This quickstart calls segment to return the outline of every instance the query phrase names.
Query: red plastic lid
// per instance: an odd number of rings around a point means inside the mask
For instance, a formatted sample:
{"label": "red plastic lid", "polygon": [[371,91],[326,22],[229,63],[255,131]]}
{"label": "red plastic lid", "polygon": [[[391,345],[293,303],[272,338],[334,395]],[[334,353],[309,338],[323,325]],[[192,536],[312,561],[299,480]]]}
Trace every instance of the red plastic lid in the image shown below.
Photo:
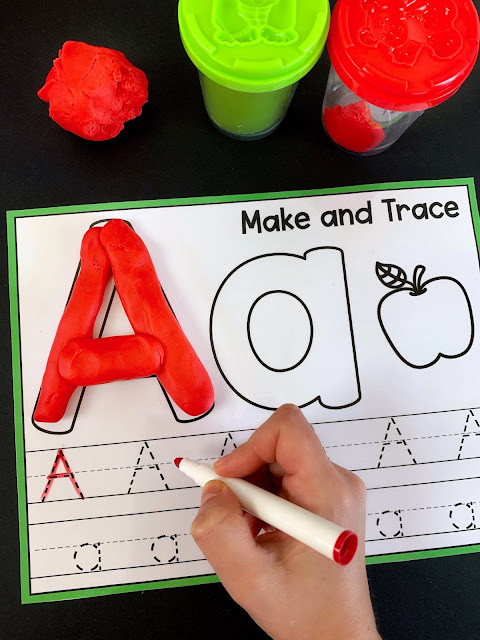
{"label": "red plastic lid", "polygon": [[328,42],[328,50],[333,67],[346,86],[361,98],[379,107],[400,111],[422,110],[435,106],[450,97],[459,88],[474,66],[479,49],[480,27],[477,12],[471,0],[338,0],[333,13]]}

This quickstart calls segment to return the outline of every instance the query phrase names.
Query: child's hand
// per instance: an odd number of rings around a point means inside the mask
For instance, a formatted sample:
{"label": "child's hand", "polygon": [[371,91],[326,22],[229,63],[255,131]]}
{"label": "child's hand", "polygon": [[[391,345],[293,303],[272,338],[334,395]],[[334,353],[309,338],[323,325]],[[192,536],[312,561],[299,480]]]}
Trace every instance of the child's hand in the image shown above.
{"label": "child's hand", "polygon": [[221,481],[210,481],[203,490],[201,507],[192,525],[192,535],[230,594],[270,636],[277,640],[378,640],[366,575],[364,552],[365,509],[366,491],[363,483],[356,475],[330,462],[315,433],[299,409],[292,405],[285,405],[279,409],[243,444],[215,464],[215,470],[220,475],[231,477],[244,477],[319,515],[357,533],[359,538],[359,546],[355,557],[347,567],[340,566],[283,533],[265,526],[267,532],[257,535],[263,524],[243,511],[233,492]]}

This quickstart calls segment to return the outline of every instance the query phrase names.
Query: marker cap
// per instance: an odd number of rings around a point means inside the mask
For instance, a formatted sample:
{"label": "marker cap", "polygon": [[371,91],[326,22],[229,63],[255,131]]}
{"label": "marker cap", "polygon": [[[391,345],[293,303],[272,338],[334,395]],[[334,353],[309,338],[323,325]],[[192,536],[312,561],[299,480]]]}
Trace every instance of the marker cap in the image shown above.
{"label": "marker cap", "polygon": [[333,557],[334,561],[341,565],[347,565],[353,558],[358,546],[358,538],[356,534],[348,530],[344,530],[339,536],[335,544],[333,552]]}

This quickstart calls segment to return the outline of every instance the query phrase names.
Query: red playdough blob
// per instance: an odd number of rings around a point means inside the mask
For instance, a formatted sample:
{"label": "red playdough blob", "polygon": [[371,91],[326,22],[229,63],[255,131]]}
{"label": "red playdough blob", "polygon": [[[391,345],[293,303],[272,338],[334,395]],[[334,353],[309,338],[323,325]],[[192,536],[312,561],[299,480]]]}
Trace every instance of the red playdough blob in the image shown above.
{"label": "red playdough blob", "polygon": [[121,52],[106,48],[89,45],[83,42],[67,41],[59,52],[59,57],[55,60],[44,85],[38,93],[39,98],[50,103],[49,115],[57,124],[83,138],[96,141],[101,141],[113,138],[124,128],[124,122],[139,116],[148,96],[148,81],[144,72],[132,65]]}
{"label": "red playdough blob", "polygon": [[370,151],[375,148],[384,140],[385,136],[383,128],[371,118],[368,106],[363,100],[342,107],[338,105],[332,108],[325,108],[324,113],[324,124],[327,132],[333,141],[343,148],[359,153]]}

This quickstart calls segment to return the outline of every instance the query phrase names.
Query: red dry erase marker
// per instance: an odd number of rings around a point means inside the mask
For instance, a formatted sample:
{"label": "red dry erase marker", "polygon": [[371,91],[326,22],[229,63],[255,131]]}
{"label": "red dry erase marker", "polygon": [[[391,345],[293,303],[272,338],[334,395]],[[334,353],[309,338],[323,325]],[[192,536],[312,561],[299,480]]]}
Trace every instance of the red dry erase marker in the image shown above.
{"label": "red dry erase marker", "polygon": [[204,486],[209,480],[219,480],[227,484],[235,494],[244,509],[264,522],[273,526],[341,565],[347,565],[354,557],[358,544],[358,538],[356,534],[337,525],[301,507],[275,495],[242,479],[224,477],[217,475],[211,466],[184,458],[176,458],[174,462],[177,467],[200,486]]}

